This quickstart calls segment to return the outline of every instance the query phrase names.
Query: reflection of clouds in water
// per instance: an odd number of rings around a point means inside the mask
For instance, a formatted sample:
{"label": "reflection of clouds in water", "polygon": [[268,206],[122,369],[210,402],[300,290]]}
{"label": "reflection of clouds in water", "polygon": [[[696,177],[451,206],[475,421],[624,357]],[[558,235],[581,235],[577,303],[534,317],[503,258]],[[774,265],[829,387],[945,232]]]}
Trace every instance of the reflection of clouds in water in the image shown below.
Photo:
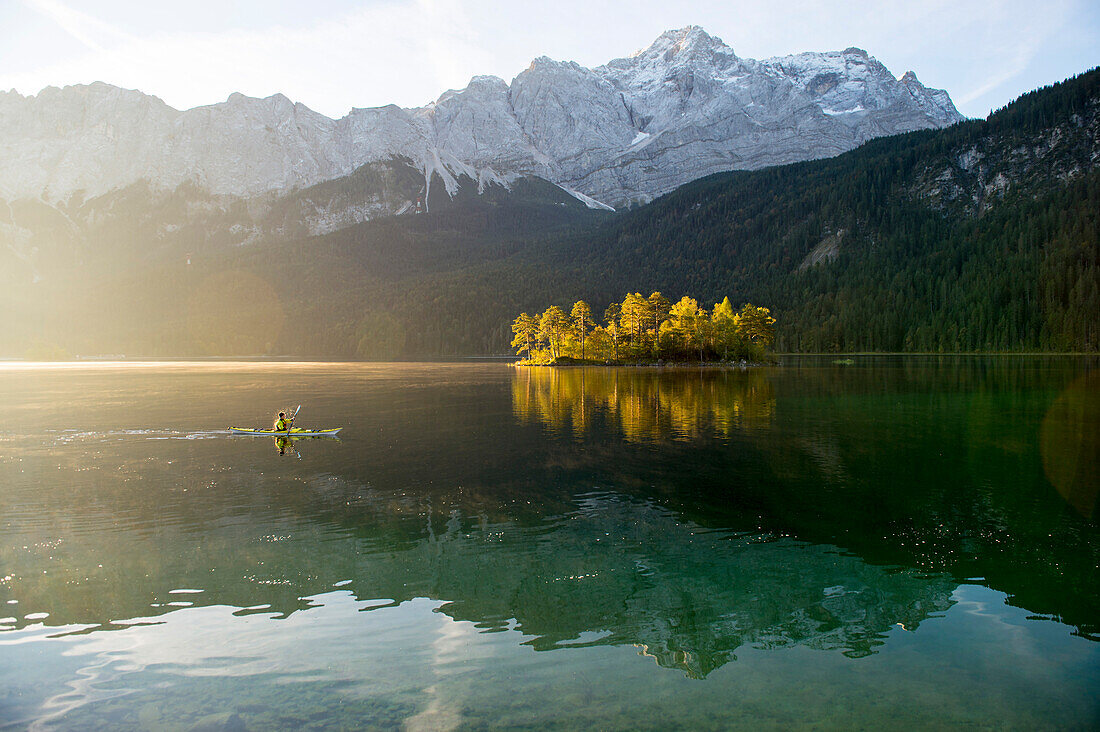
{"label": "reflection of clouds in water", "polygon": [[[1042,676],[1059,673],[1066,658],[1050,652],[1051,637],[1063,639],[1072,637],[1055,618],[1044,618],[1026,610],[1012,607],[1003,593],[981,585],[961,583],[952,595],[953,606],[949,612],[952,620],[952,629],[972,640],[974,644],[967,646],[965,662],[976,668],[979,673],[1000,674],[1010,678],[1016,676],[1024,686],[1032,684],[1026,677]],[[1005,664],[1005,651],[1012,655],[1013,663]],[[949,660],[955,663],[961,662],[957,657]],[[1036,619],[1049,621],[1036,623]],[[1097,667],[1092,663],[1093,673]]]}
{"label": "reflection of clouds in water", "polygon": [[[346,591],[335,591],[310,598],[315,604],[308,613],[298,613],[276,620],[273,612],[238,615],[239,609],[225,606],[187,608],[159,617],[160,623],[147,625],[136,619],[125,631],[60,637],[59,628],[21,630],[31,640],[40,640],[47,629],[57,641],[69,644],[64,656],[88,658],[63,691],[45,700],[33,728],[44,728],[78,708],[148,688],[148,681],[133,676],[146,671],[168,672],[187,677],[231,677],[266,676],[283,683],[319,681],[338,685],[342,693],[360,696],[383,694],[419,695],[470,659],[465,652],[473,626],[434,612],[440,603],[422,599],[410,600],[395,608],[379,608],[378,601],[359,601]],[[452,715],[441,695],[430,703],[433,730]],[[441,626],[429,648],[424,648],[423,629],[433,623]],[[119,684],[132,676],[131,689]],[[424,664],[425,652],[432,658]]]}
{"label": "reflection of clouds in water", "polygon": [[97,654],[92,662],[77,670],[77,677],[67,682],[67,690],[48,698],[41,707],[41,714],[28,728],[33,731],[51,728],[53,722],[60,719],[73,710],[86,705],[104,701],[133,693],[135,689],[117,688],[111,689],[101,688],[106,684],[113,682],[132,672],[140,671],[141,667],[135,665],[127,659],[128,652],[136,646],[136,642],[128,638],[123,638],[121,646],[115,650]]}
{"label": "reflection of clouds in water", "polygon": [[703,436],[729,436],[735,432],[769,428],[774,417],[776,401],[772,384],[761,372],[721,369],[550,368],[543,367],[517,367],[512,383],[513,412],[520,421],[539,421],[556,433],[571,434],[579,438],[589,431],[611,423],[630,441],[688,440]]}
{"label": "reflection of clouds in water", "polygon": [[443,683],[450,677],[463,672],[468,673],[472,670],[465,666],[473,643],[472,635],[477,635],[472,623],[456,622],[442,615],[438,615],[431,648],[430,668],[438,679],[423,690],[429,702],[420,712],[406,719],[403,726],[411,732],[434,730],[446,731],[458,728],[462,722],[462,694],[456,694],[454,688]]}

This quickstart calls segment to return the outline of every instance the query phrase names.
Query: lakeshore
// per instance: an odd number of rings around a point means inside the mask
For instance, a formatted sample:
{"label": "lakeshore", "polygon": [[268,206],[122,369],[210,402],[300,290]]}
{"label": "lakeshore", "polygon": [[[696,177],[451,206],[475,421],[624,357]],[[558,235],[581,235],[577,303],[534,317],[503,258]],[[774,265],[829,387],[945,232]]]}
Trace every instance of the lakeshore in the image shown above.
{"label": "lakeshore", "polygon": [[582,361],[571,359],[550,363],[540,363],[524,360],[514,362],[510,365],[519,368],[553,368],[557,369],[570,368],[639,368],[662,369],[734,369],[745,370],[745,369],[779,365],[779,361],[769,362],[751,362],[744,360],[735,362],[729,361],[708,361],[698,362],[676,361],[630,362]]}

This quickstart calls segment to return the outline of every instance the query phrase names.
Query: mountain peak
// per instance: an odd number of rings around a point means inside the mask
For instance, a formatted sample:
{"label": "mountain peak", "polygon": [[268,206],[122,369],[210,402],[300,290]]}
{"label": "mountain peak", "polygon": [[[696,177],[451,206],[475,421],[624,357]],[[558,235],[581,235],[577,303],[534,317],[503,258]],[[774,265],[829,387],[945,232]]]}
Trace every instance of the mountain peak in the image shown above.
{"label": "mountain peak", "polygon": [[474,75],[470,80],[466,87],[460,90],[452,89],[443,93],[432,105],[438,105],[461,96],[483,96],[493,94],[507,94],[508,86],[504,80],[494,75]]}
{"label": "mountain peak", "polygon": [[474,75],[471,79],[467,87],[478,87],[482,86],[487,87],[497,88],[501,86],[507,86],[504,80],[498,76],[494,75]]}
{"label": "mountain peak", "polygon": [[555,66],[560,64],[558,62],[546,55],[542,55],[533,59],[529,65],[528,70],[531,70],[541,66]]}
{"label": "mountain peak", "polygon": [[703,54],[723,53],[732,56],[734,51],[720,39],[707,33],[701,26],[690,25],[679,29],[665,31],[649,47],[637,51],[627,58],[632,59],[654,59],[661,58],[667,61]]}

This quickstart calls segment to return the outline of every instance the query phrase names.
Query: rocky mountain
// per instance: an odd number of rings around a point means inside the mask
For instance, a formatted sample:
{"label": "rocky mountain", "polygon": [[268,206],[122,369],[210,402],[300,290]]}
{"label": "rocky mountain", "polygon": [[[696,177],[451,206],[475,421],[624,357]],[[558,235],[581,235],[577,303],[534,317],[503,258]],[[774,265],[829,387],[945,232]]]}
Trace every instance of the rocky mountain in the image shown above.
{"label": "rocky mountain", "polygon": [[[355,109],[336,121],[278,94],[261,100],[235,93],[222,103],[180,111],[147,94],[103,84],[46,89],[28,98],[14,92],[0,93],[0,199],[36,198],[52,203],[97,197],[144,181],[152,191],[170,191],[186,183],[214,196],[251,197],[287,193],[351,174],[365,164],[400,162],[414,169],[423,183],[418,195],[427,203],[433,184],[453,195],[465,177],[480,188],[532,175],[549,180],[594,207],[646,202],[690,180],[719,171],[756,168],[840,154],[874,137],[949,125],[962,119],[945,91],[924,88],[911,71],[899,79],[863,50],[803,54],[760,61],[740,58],[721,40],[694,26],[662,34],[648,49],[594,69],[541,57],[509,84],[497,77],[476,76],[464,90],[446,92],[428,107]],[[414,201],[375,192],[372,197],[389,203],[336,216],[353,222],[410,208]]]}

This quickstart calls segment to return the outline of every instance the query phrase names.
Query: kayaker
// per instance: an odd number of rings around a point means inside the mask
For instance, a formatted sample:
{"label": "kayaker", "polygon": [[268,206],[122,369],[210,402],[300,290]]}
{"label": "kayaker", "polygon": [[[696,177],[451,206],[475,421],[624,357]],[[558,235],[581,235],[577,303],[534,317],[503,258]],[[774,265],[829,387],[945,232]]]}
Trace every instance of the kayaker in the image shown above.
{"label": "kayaker", "polygon": [[280,412],[277,420],[274,425],[274,430],[279,432],[288,431],[292,428],[293,418],[287,419],[284,412]]}

